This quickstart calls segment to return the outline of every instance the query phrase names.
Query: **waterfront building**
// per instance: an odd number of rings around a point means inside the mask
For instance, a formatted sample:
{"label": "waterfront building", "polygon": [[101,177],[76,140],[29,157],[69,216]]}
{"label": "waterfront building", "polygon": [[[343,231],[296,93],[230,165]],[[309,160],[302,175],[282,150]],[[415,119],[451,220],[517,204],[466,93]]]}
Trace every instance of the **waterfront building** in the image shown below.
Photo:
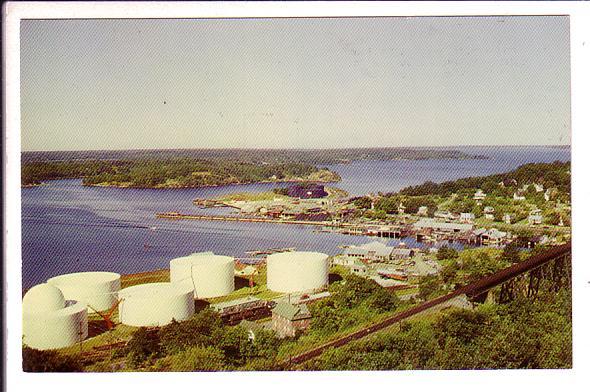
{"label": "waterfront building", "polygon": [[508,238],[508,233],[499,230],[494,228],[488,230],[488,229],[481,228],[474,231],[474,235],[476,236],[479,243],[488,245],[498,245]]}
{"label": "waterfront building", "polygon": [[456,223],[444,222],[434,219],[426,218],[421,219],[413,225],[415,229],[419,230],[422,229],[432,229],[432,230],[444,233],[460,233],[469,231],[473,229],[473,225],[465,223]]}
{"label": "waterfront building", "polygon": [[395,259],[409,258],[414,256],[415,252],[411,249],[396,248],[388,246],[382,243],[376,241],[359,246],[351,246],[345,250],[345,255],[351,257],[357,257],[367,259],[373,261],[384,261],[386,262]]}

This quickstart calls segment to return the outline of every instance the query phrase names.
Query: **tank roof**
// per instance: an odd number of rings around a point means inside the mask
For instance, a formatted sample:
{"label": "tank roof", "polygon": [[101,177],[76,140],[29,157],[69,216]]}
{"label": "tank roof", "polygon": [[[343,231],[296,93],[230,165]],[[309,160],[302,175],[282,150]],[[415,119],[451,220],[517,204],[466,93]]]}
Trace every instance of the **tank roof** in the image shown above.
{"label": "tank roof", "polygon": [[63,293],[57,287],[44,283],[45,284],[40,284],[33,287],[27,292],[23,298],[23,308],[26,313],[38,313],[56,311],[65,308],[66,302]]}

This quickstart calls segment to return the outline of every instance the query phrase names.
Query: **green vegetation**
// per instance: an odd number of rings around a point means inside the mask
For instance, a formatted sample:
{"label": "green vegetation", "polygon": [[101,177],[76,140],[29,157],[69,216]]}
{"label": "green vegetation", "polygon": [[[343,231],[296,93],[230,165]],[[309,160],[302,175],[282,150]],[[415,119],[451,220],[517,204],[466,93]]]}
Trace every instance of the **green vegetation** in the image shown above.
{"label": "green vegetation", "polygon": [[452,259],[456,259],[459,255],[459,253],[457,250],[444,245],[438,249],[436,256],[438,260],[443,260],[448,259],[448,260]]}
{"label": "green vegetation", "polygon": [[536,301],[521,299],[502,305],[490,304],[482,305],[474,311],[458,310],[442,315],[433,321],[416,321],[404,323],[399,332],[387,331],[340,348],[329,350],[318,358],[303,365],[304,370],[399,370],[422,369],[493,369],[572,368],[572,340],[571,291],[565,289],[556,294],[547,293]]}
{"label": "green vegetation", "polygon": [[[472,191],[478,189],[482,189],[486,194],[505,196],[512,196],[519,186],[535,183],[543,185],[545,189],[550,188],[555,188],[560,197],[564,198],[570,192],[571,180],[570,170],[571,166],[570,162],[561,163],[558,161],[551,163],[536,163],[526,164],[513,171],[507,173],[481,177],[473,177],[465,178],[454,181],[449,181],[438,184],[431,182],[427,182],[421,185],[406,187],[398,193],[411,196],[431,195],[450,196],[454,193]],[[533,187],[529,189],[531,195],[536,193]],[[503,186],[498,184],[502,182]]]}
{"label": "green vegetation", "polygon": [[79,372],[83,370],[83,368],[79,357],[71,355],[65,355],[53,350],[46,350],[44,351],[33,349],[29,347],[24,347],[22,351],[23,365],[23,371],[28,372]]}
{"label": "green vegetation", "polygon": [[[484,247],[484,248],[465,249],[456,258],[441,260],[443,267],[440,274],[436,278],[439,285],[431,292],[438,293],[440,288],[444,286],[449,290],[457,286],[462,286],[473,282],[483,277],[491,274],[512,265],[503,252],[498,249]],[[427,283],[434,285],[431,281]],[[427,296],[428,299],[434,296]]]}
{"label": "green vegetation", "polygon": [[[276,193],[272,192],[263,192],[253,193],[243,192],[241,193],[236,193],[224,195],[215,198],[215,200],[228,202],[229,201],[265,201],[272,200],[275,198],[280,197]],[[288,196],[280,196],[285,198]]]}
{"label": "green vegetation", "polygon": [[170,272],[167,268],[163,270],[158,270],[140,273],[124,275],[121,278],[121,287],[123,288],[136,285],[143,284],[151,283],[168,282],[170,281]]}
{"label": "green vegetation", "polygon": [[466,249],[460,252],[450,248],[445,247],[441,247],[437,254],[437,258],[442,265],[442,269],[438,275],[429,275],[420,278],[418,282],[418,299],[427,300],[446,294],[457,287],[466,285],[509,266],[518,260],[522,260],[521,253],[515,245],[511,245],[507,250],[502,250],[484,247],[482,248]]}
{"label": "green vegetation", "polygon": [[369,212],[369,217],[378,217],[400,213],[400,205],[404,206],[404,213],[409,214],[416,214],[421,206],[427,206],[427,216],[433,216],[437,208],[438,204],[442,201],[440,197],[426,196],[410,196],[392,193],[393,194],[381,195],[373,201],[367,196],[360,197],[353,199],[353,204],[358,208],[368,210],[373,204],[374,210]]}
{"label": "green vegetation", "polygon": [[23,152],[22,157],[23,163],[36,162],[61,161],[118,160],[139,160],[194,159],[216,161],[236,161],[260,164],[301,163],[316,165],[323,165],[341,163],[362,160],[401,160],[446,159],[466,159],[483,158],[480,156],[467,154],[457,150],[426,149],[386,147],[387,148],[358,148],[336,149],[182,149],[148,150],[106,151],[85,151]]}
{"label": "green vegetation", "polygon": [[333,182],[341,180],[337,174],[325,169],[320,169],[310,164],[294,163],[285,163],[267,164],[233,161],[211,161],[183,158],[173,158],[169,159],[156,159],[120,161],[41,162],[34,162],[23,164],[21,181],[23,185],[34,185],[46,180],[66,178],[83,178],[84,185],[91,185],[148,188],[180,188],[223,185],[241,183],[292,181],[312,181]]}
{"label": "green vegetation", "polygon": [[[510,172],[482,177],[472,177],[439,183],[427,182],[421,185],[407,187],[396,193],[379,194],[373,197],[365,196],[355,198],[351,200],[353,204],[366,219],[385,221],[400,213],[416,215],[422,206],[427,208],[420,213],[432,218],[437,210],[450,212],[454,214],[465,213],[473,213],[478,225],[512,231],[527,231],[530,226],[527,219],[531,211],[538,209],[542,216],[544,225],[552,225],[552,229],[564,229],[564,233],[571,224],[570,189],[571,182],[570,163],[555,162],[526,164]],[[484,200],[479,203],[474,199],[474,194],[480,188],[486,195]],[[491,207],[490,213],[493,217],[484,217],[485,207]],[[510,215],[510,224],[503,223],[505,215]],[[538,233],[530,231],[522,234],[529,237]],[[524,200],[514,199],[515,194],[523,196]]]}
{"label": "green vegetation", "polygon": [[250,338],[247,330],[240,326],[232,327],[224,325],[216,312],[209,309],[204,309],[187,321],[179,322],[174,322],[162,328],[149,330],[141,328],[136,331],[127,345],[116,354],[125,357],[129,370],[188,371],[251,370],[258,368],[271,369],[276,357],[279,342],[273,331],[262,330],[257,331],[254,339]]}

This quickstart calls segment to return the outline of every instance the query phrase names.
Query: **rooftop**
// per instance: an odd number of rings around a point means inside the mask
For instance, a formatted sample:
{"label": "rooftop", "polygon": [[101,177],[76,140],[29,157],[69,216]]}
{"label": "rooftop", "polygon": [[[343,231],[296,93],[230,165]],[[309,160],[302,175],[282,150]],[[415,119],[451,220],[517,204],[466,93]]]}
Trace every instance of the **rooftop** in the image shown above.
{"label": "rooftop", "polygon": [[305,304],[295,305],[285,302],[279,302],[272,310],[273,314],[276,314],[291,321],[306,319],[312,317],[310,312]]}

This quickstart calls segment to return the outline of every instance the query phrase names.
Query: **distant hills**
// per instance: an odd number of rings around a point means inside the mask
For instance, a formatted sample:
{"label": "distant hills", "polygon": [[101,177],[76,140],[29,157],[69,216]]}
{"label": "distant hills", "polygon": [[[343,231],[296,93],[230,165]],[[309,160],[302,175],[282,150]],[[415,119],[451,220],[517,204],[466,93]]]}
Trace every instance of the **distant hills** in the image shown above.
{"label": "distant hills", "polygon": [[188,158],[209,161],[221,160],[253,163],[257,164],[300,163],[319,165],[326,164],[346,163],[361,160],[413,160],[436,159],[479,159],[486,158],[485,156],[469,154],[456,149],[442,148],[423,148],[417,147],[405,148],[362,148],[340,149],[185,149],[145,150],[114,150],[23,152],[21,158],[23,163],[60,161],[65,162],[76,161],[115,160],[120,161]]}

